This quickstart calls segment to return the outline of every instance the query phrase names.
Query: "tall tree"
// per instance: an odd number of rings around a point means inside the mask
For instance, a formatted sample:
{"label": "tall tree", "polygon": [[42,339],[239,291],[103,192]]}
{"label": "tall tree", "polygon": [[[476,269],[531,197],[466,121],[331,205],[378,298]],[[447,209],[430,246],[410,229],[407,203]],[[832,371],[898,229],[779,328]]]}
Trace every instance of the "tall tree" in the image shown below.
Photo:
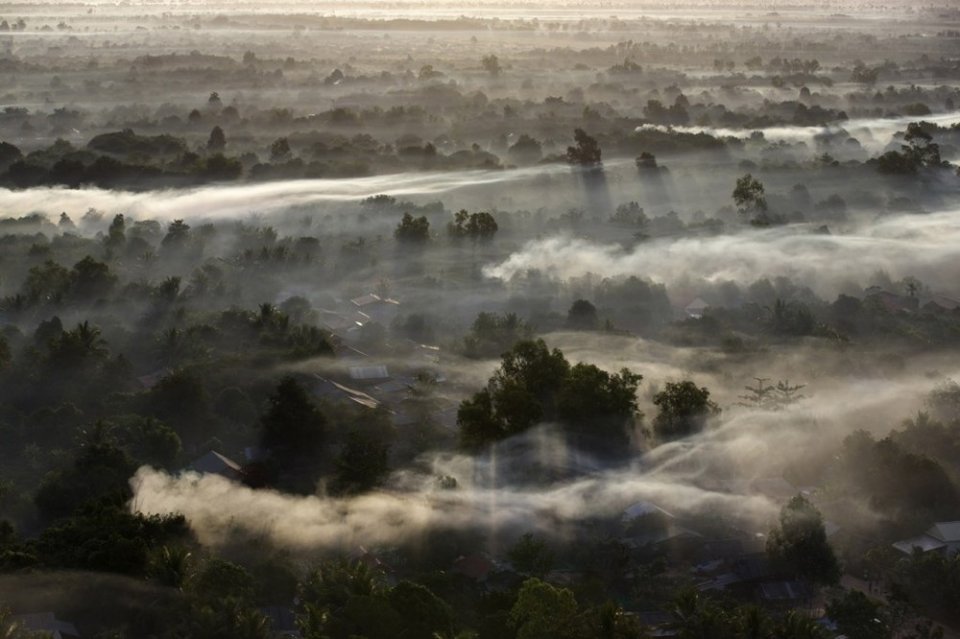
{"label": "tall tree", "polygon": [[719,407],[710,399],[710,391],[704,387],[697,387],[693,381],[686,380],[679,382],[667,382],[664,390],[656,394],[653,401],[660,410],[653,423],[654,429],[659,436],[667,438],[682,437],[701,431],[709,416],[719,413]]}
{"label": "tall tree", "polygon": [[822,517],[819,511],[803,495],[797,495],[780,510],[779,526],[771,531],[767,541],[767,551],[772,561],[800,577],[822,584],[835,584],[840,578],[840,567],[836,557],[827,539]]}
{"label": "tall tree", "polygon": [[282,379],[269,399],[268,411],[261,418],[261,443],[264,448],[296,458],[309,458],[319,456],[325,442],[326,420],[323,414],[311,401],[304,387],[291,375]]}

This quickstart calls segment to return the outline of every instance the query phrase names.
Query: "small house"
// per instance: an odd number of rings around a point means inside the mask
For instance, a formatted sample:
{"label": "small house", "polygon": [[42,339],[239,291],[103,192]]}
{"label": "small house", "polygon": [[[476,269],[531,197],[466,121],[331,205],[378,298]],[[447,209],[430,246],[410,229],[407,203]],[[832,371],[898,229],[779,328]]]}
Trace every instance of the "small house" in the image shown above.
{"label": "small house", "polygon": [[240,481],[243,476],[243,472],[242,468],[239,464],[225,456],[215,451],[211,450],[199,458],[193,461],[187,468],[187,470],[202,474],[211,474],[218,475],[236,481]]}

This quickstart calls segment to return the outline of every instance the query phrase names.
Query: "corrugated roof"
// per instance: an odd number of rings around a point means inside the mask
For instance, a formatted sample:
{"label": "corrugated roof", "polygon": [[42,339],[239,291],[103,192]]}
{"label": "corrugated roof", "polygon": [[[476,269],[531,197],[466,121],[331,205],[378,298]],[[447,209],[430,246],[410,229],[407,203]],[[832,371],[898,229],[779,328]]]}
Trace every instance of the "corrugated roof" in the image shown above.
{"label": "corrugated roof", "polygon": [[960,521],[951,521],[949,522],[937,522],[925,533],[941,541],[949,543],[960,542]]}
{"label": "corrugated roof", "polygon": [[242,472],[242,467],[234,461],[215,451],[211,450],[193,462],[189,467],[192,470],[200,473],[230,475]]}
{"label": "corrugated roof", "polygon": [[376,365],[374,366],[366,366],[350,367],[350,375],[353,380],[362,380],[385,379],[389,378],[389,374],[386,365]]}
{"label": "corrugated roof", "polygon": [[927,535],[922,535],[913,538],[897,542],[892,544],[894,548],[906,554],[913,554],[915,548],[919,548],[923,552],[928,552],[933,550],[937,550],[945,546],[944,542]]}
{"label": "corrugated roof", "polygon": [[640,501],[633,504],[626,509],[623,514],[623,520],[628,521],[640,517],[658,513],[673,518],[673,515],[653,503],[646,501]]}

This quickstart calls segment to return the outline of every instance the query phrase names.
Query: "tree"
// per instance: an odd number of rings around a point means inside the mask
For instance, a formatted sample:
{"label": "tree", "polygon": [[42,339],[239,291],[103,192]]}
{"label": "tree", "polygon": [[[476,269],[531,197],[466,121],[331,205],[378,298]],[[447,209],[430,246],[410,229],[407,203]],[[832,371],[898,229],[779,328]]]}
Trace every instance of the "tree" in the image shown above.
{"label": "tree", "polygon": [[554,554],[543,540],[534,536],[530,533],[525,533],[507,552],[507,557],[517,571],[537,577],[542,578],[553,568],[555,558]]}
{"label": "tree", "polygon": [[656,171],[658,167],[656,158],[652,153],[646,152],[642,152],[635,160],[635,164],[639,172],[643,173],[647,172]]}
{"label": "tree", "polygon": [[367,601],[382,596],[385,587],[380,579],[365,562],[351,562],[342,560],[326,561],[308,573],[298,588],[298,625],[303,636],[309,639],[327,637],[347,637],[358,634],[358,621],[352,617],[358,601]]}
{"label": "tree", "polygon": [[169,224],[167,233],[161,241],[161,245],[165,248],[176,249],[184,247],[189,239],[190,226],[185,223],[182,219],[178,219]]}
{"label": "tree", "polygon": [[211,558],[200,568],[188,583],[188,588],[199,598],[210,601],[233,599],[248,602],[253,598],[255,584],[253,578],[245,568],[231,562],[216,558]]}
{"label": "tree", "polygon": [[114,218],[110,225],[105,243],[108,249],[115,250],[122,248],[125,243],[125,219],[123,214],[117,214]]}
{"label": "tree", "polygon": [[890,639],[893,635],[881,612],[882,607],[880,603],[871,599],[858,590],[848,590],[838,597],[830,601],[826,607],[826,614],[837,623],[838,630],[851,639]]}
{"label": "tree", "polygon": [[92,362],[101,362],[106,359],[109,353],[106,342],[103,338],[99,328],[90,324],[86,320],[78,324],[73,330],[63,332],[48,343],[48,363],[52,370],[60,371],[74,369]]}
{"label": "tree", "polygon": [[23,296],[32,303],[43,302],[58,302],[69,289],[71,277],[68,269],[48,259],[42,265],[31,267],[21,289]]}
{"label": "tree", "polygon": [[378,485],[389,472],[388,457],[388,445],[379,440],[375,435],[364,433],[354,429],[348,435],[345,443],[337,459],[337,472],[336,477],[337,487],[340,492],[355,493],[365,492]]}
{"label": "tree", "polygon": [[520,342],[502,356],[501,366],[490,380],[486,388],[462,403],[458,412],[458,422],[461,428],[461,440],[467,447],[476,447],[526,430],[544,418],[550,419],[555,413],[556,394],[569,371],[569,363],[559,350],[550,351],[543,340]]}
{"label": "tree", "polygon": [[518,342],[530,339],[533,335],[533,327],[521,319],[514,313],[501,314],[480,312],[475,320],[468,335],[464,339],[464,354],[468,357],[476,359],[499,356],[511,348]]}
{"label": "tree", "polygon": [[641,377],[625,369],[618,374],[612,375],[592,365],[578,364],[572,367],[560,350],[549,349],[543,340],[517,342],[501,359],[501,365],[490,379],[486,387],[461,403],[457,414],[462,446],[475,449],[526,430],[541,421],[558,421],[566,428],[578,434],[599,435],[597,442],[602,443],[622,433],[624,425],[636,412],[635,392]]}
{"label": "tree", "polygon": [[521,587],[515,603],[510,611],[509,618],[511,623],[517,630],[517,639],[552,639],[564,636],[564,631],[577,614],[577,603],[572,592],[564,588],[557,588],[536,578],[532,578],[525,581]]}
{"label": "tree", "polygon": [[612,443],[620,444],[627,424],[638,412],[636,392],[643,377],[625,368],[614,375],[591,364],[579,363],[571,368],[559,391],[557,403],[557,417],[580,433],[599,435],[610,439]]}
{"label": "tree", "polygon": [[732,196],[741,213],[746,214],[750,213],[759,214],[767,212],[767,203],[765,197],[765,190],[763,184],[749,173],[737,179],[737,181]]}
{"label": "tree", "polygon": [[291,149],[287,137],[281,137],[273,142],[270,147],[270,158],[271,162],[280,162],[289,159],[291,155]]}
{"label": "tree", "polygon": [[215,152],[219,152],[223,151],[226,145],[226,137],[221,127],[216,125],[211,131],[211,132],[206,145],[208,151]]}
{"label": "tree", "polygon": [[455,239],[469,238],[475,242],[480,241],[490,241],[498,230],[498,225],[493,215],[487,212],[468,213],[464,208],[455,214],[454,221],[448,225],[448,234]]}
{"label": "tree", "polygon": [[828,585],[836,583],[840,576],[840,566],[828,542],[821,514],[804,496],[797,495],[781,509],[778,527],[772,530],[767,541],[767,552],[773,562],[796,575],[814,582]]}
{"label": "tree", "polygon": [[515,162],[523,164],[532,164],[538,162],[542,157],[542,144],[537,140],[526,133],[520,135],[515,143],[509,147],[508,152],[509,157]]}
{"label": "tree", "polygon": [[667,382],[664,390],[656,394],[653,401],[660,410],[653,423],[655,432],[660,436],[666,438],[683,437],[701,431],[709,417],[720,412],[719,407],[709,399],[710,391],[704,387],[697,387],[693,381],[687,380],[679,382]]}
{"label": "tree", "polygon": [[780,410],[799,401],[805,397],[799,393],[806,385],[791,385],[789,380],[779,380],[776,385],[768,384],[769,378],[754,378],[756,385],[744,387],[748,394],[740,396],[740,405],[744,406],[769,410]]}
{"label": "tree", "polygon": [[596,330],[599,324],[596,307],[587,300],[579,299],[574,301],[568,312],[566,325],[570,329],[587,331]]}
{"label": "tree", "polygon": [[324,445],[327,425],[325,417],[311,401],[304,387],[291,375],[282,379],[269,399],[268,411],[260,418],[261,438],[261,446],[279,455],[286,455],[299,459],[313,459],[321,453]]}
{"label": "tree", "polygon": [[83,301],[94,301],[108,295],[116,284],[117,277],[110,272],[109,266],[105,263],[96,261],[91,256],[87,256],[74,265],[71,271],[70,297]]}
{"label": "tree", "polygon": [[935,167],[941,164],[940,146],[932,141],[932,135],[926,131],[921,123],[911,122],[904,135],[904,140],[908,145],[902,147],[905,154],[909,156],[917,166]]}
{"label": "tree", "polygon": [[109,437],[106,425],[98,424],[88,433],[72,465],[46,477],[36,495],[35,502],[40,513],[47,521],[70,515],[85,505],[102,500],[121,506],[132,496],[129,480],[136,469],[134,462]]}
{"label": "tree", "polygon": [[483,57],[481,62],[483,67],[490,75],[495,76],[499,75],[502,70],[497,55],[491,54]]}
{"label": "tree", "polygon": [[397,240],[404,243],[419,244],[427,242],[430,237],[429,229],[430,227],[429,222],[425,216],[414,218],[408,213],[404,213],[403,217],[395,230],[394,235]]}
{"label": "tree", "polygon": [[601,163],[602,151],[596,139],[588,135],[583,129],[577,128],[574,133],[576,146],[571,146],[567,148],[567,161],[571,164],[587,167],[599,165]]}

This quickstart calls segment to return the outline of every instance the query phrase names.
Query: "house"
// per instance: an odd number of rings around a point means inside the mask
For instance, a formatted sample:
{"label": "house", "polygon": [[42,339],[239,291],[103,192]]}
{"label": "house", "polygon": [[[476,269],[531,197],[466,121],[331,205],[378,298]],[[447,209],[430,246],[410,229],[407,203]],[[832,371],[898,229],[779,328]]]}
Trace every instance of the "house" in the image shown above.
{"label": "house", "polygon": [[673,628],[674,618],[668,611],[644,611],[638,613],[638,617],[643,626],[647,628],[651,637],[674,637],[679,635],[679,630]]}
{"label": "house", "polygon": [[937,551],[951,555],[960,552],[960,521],[937,522],[922,535],[893,543],[893,547],[905,554],[910,555],[917,549],[924,553],[933,551]]}
{"label": "house", "polygon": [[380,405],[379,401],[364,392],[343,385],[329,379],[318,376],[312,390],[315,397],[329,401],[341,401],[350,402],[367,408],[374,409]]}
{"label": "house", "polygon": [[620,520],[627,525],[637,519],[653,515],[670,519],[675,519],[673,515],[649,501],[638,501],[625,509]]}
{"label": "house", "polygon": [[488,558],[480,554],[473,554],[471,555],[458,557],[453,563],[452,568],[452,572],[462,575],[475,581],[484,581],[496,565]]}
{"label": "house", "polygon": [[353,366],[349,368],[349,374],[352,381],[366,384],[374,385],[390,380],[390,375],[386,365],[369,365],[367,366]]}
{"label": "house", "polygon": [[810,599],[813,594],[809,586],[802,582],[793,580],[783,580],[781,581],[769,581],[761,583],[758,589],[760,598],[766,602],[772,604],[794,606]]}
{"label": "house", "polygon": [[75,638],[79,639],[81,636],[73,624],[57,619],[53,612],[42,612],[39,613],[19,615],[13,617],[13,621],[26,630],[56,639],[70,639]]}
{"label": "house", "polygon": [[389,324],[398,314],[400,305],[399,301],[389,298],[383,298],[373,292],[350,300],[354,309],[364,314],[380,324]]}
{"label": "house", "polygon": [[318,311],[318,320],[321,326],[334,333],[344,333],[361,327],[371,318],[361,312],[341,313],[322,309]]}
{"label": "house", "polygon": [[890,312],[916,312],[919,308],[919,301],[917,297],[901,295],[887,291],[877,286],[870,286],[865,291],[865,300],[870,300],[880,304],[883,307]]}
{"label": "house", "polygon": [[231,459],[215,451],[211,450],[199,458],[193,461],[187,468],[187,470],[202,474],[215,474],[236,481],[240,481],[243,476],[242,467]]}
{"label": "house", "polygon": [[154,387],[159,381],[173,373],[171,369],[166,367],[154,371],[145,375],[138,377],[137,380],[144,389],[148,390]]}
{"label": "house", "polygon": [[934,313],[943,313],[960,309],[960,301],[941,295],[923,296],[919,302],[922,309],[927,312]]}

